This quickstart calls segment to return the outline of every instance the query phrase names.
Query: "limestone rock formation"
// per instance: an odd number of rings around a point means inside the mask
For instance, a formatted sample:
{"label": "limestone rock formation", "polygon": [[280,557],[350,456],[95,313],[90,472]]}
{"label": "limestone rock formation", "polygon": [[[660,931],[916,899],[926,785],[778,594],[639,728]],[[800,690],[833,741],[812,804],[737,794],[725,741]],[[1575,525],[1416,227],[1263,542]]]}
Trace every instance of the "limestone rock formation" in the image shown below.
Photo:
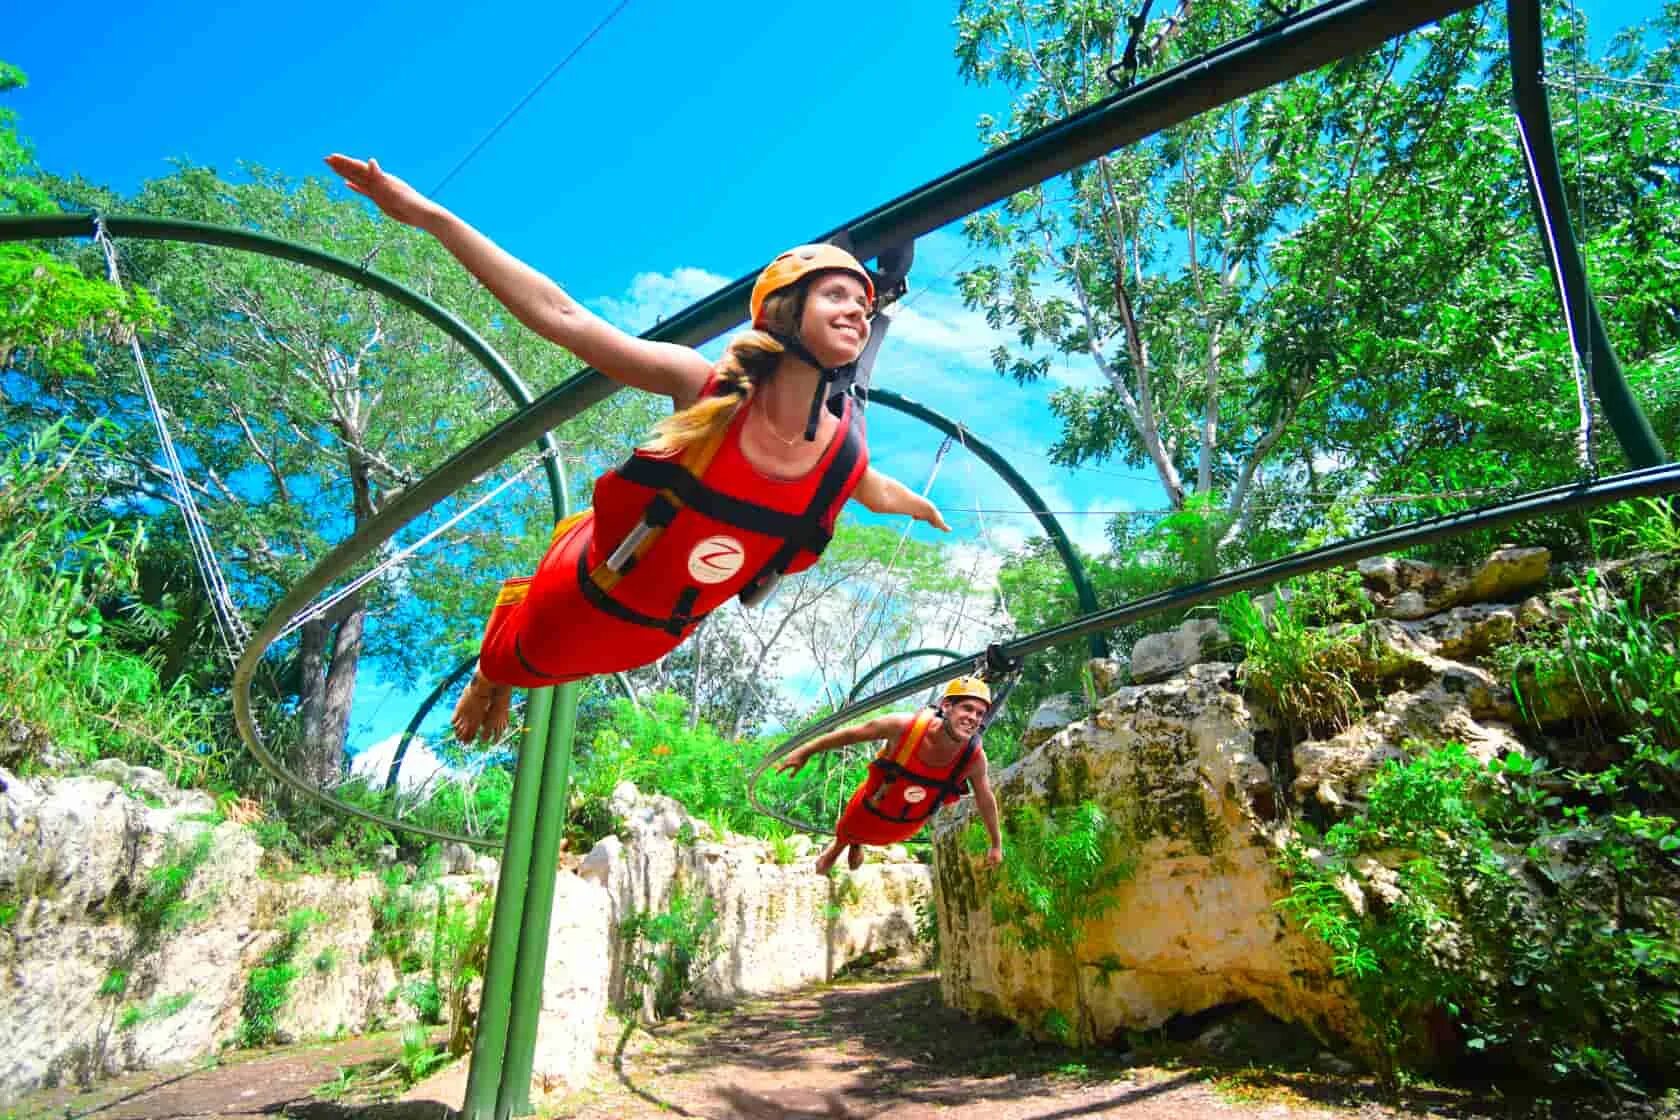
{"label": "limestone rock formation", "polygon": [[1021,737],[1023,748],[1030,749],[1039,745],[1084,714],[1084,702],[1074,693],[1064,693],[1051,696],[1042,701],[1030,717]]}
{"label": "limestone rock formation", "polygon": [[[745,996],[779,992],[830,978],[848,963],[863,957],[915,967],[926,963],[927,948],[915,942],[915,904],[931,893],[930,869],[909,859],[902,849],[886,849],[886,862],[870,862],[856,872],[838,871],[829,879],[814,875],[808,857],[778,865],[767,843],[740,837],[704,839],[711,831],[667,797],[642,795],[628,782],[614,791],[610,806],[624,836],[607,836],[588,854],[579,870],[583,877],[606,888],[614,927],[631,913],[662,911],[675,888],[704,891],[716,909],[720,952],[697,981],[701,998],[723,1004]],[[611,947],[614,997],[622,991],[623,947],[615,938]]]}
{"label": "limestone rock formation", "polygon": [[1139,685],[1167,680],[1230,645],[1230,635],[1214,618],[1192,618],[1171,631],[1146,636],[1134,644],[1130,660],[1130,680]]}
{"label": "limestone rock formation", "polygon": [[1378,557],[1359,562],[1358,569],[1380,613],[1400,619],[1419,619],[1464,603],[1503,601],[1543,582],[1549,573],[1550,554],[1548,549],[1505,546],[1495,551],[1478,567],[1438,565],[1416,560]]}
{"label": "limestone rock formation", "polygon": [[[280,1040],[303,1040],[413,1022],[414,1008],[399,994],[405,980],[387,957],[373,950],[375,900],[387,887],[374,875],[349,880],[305,875],[283,881],[259,873],[261,850],[246,828],[215,819],[213,803],[202,793],[176,791],[144,769],[104,759],[93,776],[27,781],[0,769],[0,903],[13,908],[0,929],[0,980],[8,994],[0,1004],[0,1104],[29,1089],[194,1060],[214,1053],[238,1034],[246,983],[294,916],[311,913],[290,955],[295,976],[273,1026]],[[561,874],[544,1003],[554,1010],[540,1026],[536,1073],[579,1086],[592,1068],[597,1026],[605,1006],[607,919],[604,891]],[[450,876],[436,882],[445,895],[460,903],[492,886],[481,879]],[[168,876],[181,876],[175,905],[160,911],[155,886]],[[436,897],[430,888],[416,899],[423,906]]]}
{"label": "limestone rock formation", "polygon": [[1251,999],[1280,1019],[1305,1023],[1326,1034],[1340,1034],[1352,1025],[1352,1007],[1330,978],[1329,960],[1318,946],[1288,926],[1271,906],[1279,894],[1269,855],[1280,836],[1273,818],[1278,795],[1272,769],[1257,753],[1255,718],[1235,691],[1233,666],[1209,663],[1167,683],[1125,687],[1105,698],[1093,716],[1068,728],[993,780],[1001,804],[1052,806],[1095,800],[1116,817],[1138,866],[1106,917],[1082,929],[1077,966],[1050,953],[1022,954],[997,929],[989,906],[989,872],[961,847],[961,834],[975,814],[967,801],[936,820],[935,867],[945,996],[948,1002],[976,1014],[1003,1016],[1035,1030],[1049,1011],[1060,1011],[1087,1038],[1107,1038],[1122,1029],[1156,1027],[1173,1016]]}
{"label": "limestone rock formation", "polygon": [[[1103,1039],[1124,1028],[1153,1028],[1177,1016],[1247,1000],[1328,1040],[1367,1045],[1358,1010],[1319,942],[1285,922],[1274,905],[1289,891],[1274,859],[1291,835],[1283,816],[1304,811],[1332,822],[1359,805],[1381,765],[1408,754],[1416,743],[1460,742],[1481,759],[1528,753],[1520,727],[1526,715],[1556,720],[1585,709],[1583,697],[1527,695],[1521,711],[1505,671],[1492,669],[1493,653],[1534,628],[1554,625],[1570,590],[1524,600],[1523,595],[1547,577],[1547,550],[1503,548],[1475,568],[1452,568],[1386,558],[1359,566],[1379,617],[1333,628],[1357,649],[1352,661],[1364,706],[1351,725],[1327,736],[1291,741],[1283,721],[1243,699],[1236,665],[1202,661],[1222,640],[1209,619],[1142,640],[1133,652],[1132,685],[1111,691],[1090,716],[1039,742],[993,781],[1006,821],[1022,805],[1048,810],[1093,800],[1119,826],[1134,875],[1115,890],[1106,916],[1079,927],[1077,956],[1020,950],[993,917],[994,876],[961,842],[976,816],[968,801],[935,819],[934,865],[946,999],[973,1014],[1004,1016],[1041,1035],[1051,1011],[1086,1039]],[[1389,905],[1397,881],[1392,869],[1368,859],[1346,886],[1356,907]]]}

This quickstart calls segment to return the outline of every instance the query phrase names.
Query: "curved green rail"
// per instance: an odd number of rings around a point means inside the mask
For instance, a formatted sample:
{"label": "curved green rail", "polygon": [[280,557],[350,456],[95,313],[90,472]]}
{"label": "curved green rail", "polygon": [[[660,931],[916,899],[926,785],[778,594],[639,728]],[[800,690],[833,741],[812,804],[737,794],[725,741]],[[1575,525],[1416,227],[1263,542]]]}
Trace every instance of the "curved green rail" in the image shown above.
{"label": "curved green rail", "polygon": [[[84,213],[0,217],[0,242],[94,236],[101,220],[109,236],[196,243],[252,252],[316,268],[374,291],[411,310],[458,342],[520,406],[528,406],[533,398],[527,386],[496,351],[459,318],[426,297],[359,264],[292,242],[247,230],[184,220]],[[445,841],[458,841],[482,848],[500,847],[493,842],[416,825],[341,801],[297,776],[267,749],[251,716],[249,689],[257,664],[284,625],[309,605],[315,596],[371,550],[362,550],[320,579],[312,581],[305,595],[295,588],[271,612],[251,644],[242,654],[234,675],[235,716],[243,740],[265,770],[294,791],[334,809],[375,823]],[[545,429],[523,442],[535,442],[545,455],[544,467],[557,518],[565,513],[565,485],[556,446]],[[383,540],[447,494],[442,494],[390,527]],[[344,555],[344,544],[331,555]],[[377,515],[371,521],[391,524]]]}
{"label": "curved green rail", "polygon": [[847,703],[853,702],[868,683],[892,667],[906,661],[924,657],[937,656],[953,661],[962,660],[965,655],[959,652],[941,648],[930,647],[906,651],[885,660],[860,677],[848,694]]}
{"label": "curved green rail", "polygon": [[[1083,613],[1094,613],[1100,608],[1081,559],[1059,522],[1034,489],[1013,467],[1010,463],[970,430],[925,405],[883,388],[873,388],[867,393],[870,403],[879,403],[929,424],[959,442],[1003,479],[1029,508],[1051,541],[1068,572]],[[1109,655],[1106,640],[1098,630],[1088,636],[1092,656],[1100,658]]]}

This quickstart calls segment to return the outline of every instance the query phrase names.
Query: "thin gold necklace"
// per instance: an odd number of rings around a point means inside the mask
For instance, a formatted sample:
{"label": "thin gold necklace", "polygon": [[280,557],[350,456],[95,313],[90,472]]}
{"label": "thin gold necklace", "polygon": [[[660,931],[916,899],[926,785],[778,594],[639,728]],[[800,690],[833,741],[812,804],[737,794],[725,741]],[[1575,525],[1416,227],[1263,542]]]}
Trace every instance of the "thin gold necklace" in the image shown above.
{"label": "thin gold necklace", "polygon": [[770,416],[770,408],[767,392],[763,397],[763,406],[760,411],[766,427],[774,437],[780,441],[784,446],[791,447],[795,446],[804,433],[798,430],[793,438],[784,437],[774,424]]}

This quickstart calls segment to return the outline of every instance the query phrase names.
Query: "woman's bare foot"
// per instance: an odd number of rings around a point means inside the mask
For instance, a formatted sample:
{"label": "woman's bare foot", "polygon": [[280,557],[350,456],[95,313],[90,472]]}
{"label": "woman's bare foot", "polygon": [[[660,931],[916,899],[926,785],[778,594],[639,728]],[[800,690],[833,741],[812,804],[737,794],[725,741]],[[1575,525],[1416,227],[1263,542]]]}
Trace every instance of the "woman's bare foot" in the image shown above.
{"label": "woman's bare foot", "polygon": [[864,862],[865,856],[864,846],[860,844],[855,844],[850,847],[848,855],[848,867],[854,871],[860,869]]}
{"label": "woman's bare foot", "polygon": [[470,744],[475,738],[484,741],[491,740],[502,734],[508,728],[512,687],[494,683],[475,670],[473,677],[456,704],[451,721],[457,741]]}
{"label": "woman's bare foot", "polygon": [[845,846],[842,842],[837,839],[818,856],[815,865],[815,872],[820,876],[826,876],[830,870]]}

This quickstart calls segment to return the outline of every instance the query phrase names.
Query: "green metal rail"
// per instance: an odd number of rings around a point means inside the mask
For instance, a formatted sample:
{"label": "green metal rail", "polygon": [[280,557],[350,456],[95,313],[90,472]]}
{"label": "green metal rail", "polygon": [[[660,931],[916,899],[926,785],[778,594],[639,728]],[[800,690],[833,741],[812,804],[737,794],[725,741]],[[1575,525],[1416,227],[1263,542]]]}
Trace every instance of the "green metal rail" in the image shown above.
{"label": "green metal rail", "polygon": [[[1001,456],[971,430],[920,403],[883,388],[871,388],[868,393],[870,403],[879,403],[929,424],[959,442],[1008,484],[1030,509],[1052,543],[1068,572],[1083,614],[1096,612],[1099,605],[1081,559],[1059,522],[1033,487]],[[1092,657],[1108,657],[1107,639],[1098,631],[1087,635]]]}
{"label": "green metal rail", "polygon": [[[530,695],[523,748],[517,762],[505,845],[419,826],[340,801],[291,773],[264,745],[249,714],[249,676],[273,637],[272,631],[260,646],[247,648],[239,664],[246,669],[242,688],[236,671],[234,699],[246,745],[267,771],[298,793],[348,814],[429,837],[504,849],[465,1111],[468,1120],[529,1113],[529,1085],[553,897],[555,868],[568,799],[567,792],[579,685],[537,690]],[[459,342],[520,406],[530,405],[531,392],[499,355],[460,320],[424,296],[362,266],[299,244],[246,230],[178,220],[90,215],[0,217],[0,241],[95,235],[101,220],[110,236],[193,242],[260,253],[326,271],[379,293],[412,310]],[[556,521],[566,514],[564,477],[552,438],[546,431],[538,435]],[[423,704],[421,715],[464,670],[459,667]],[[288,622],[307,602],[283,615],[270,614],[268,622]],[[405,749],[420,716],[401,740]],[[396,781],[397,763],[394,759],[387,786]]]}
{"label": "green metal rail", "polygon": [[[1160,592],[998,645],[997,650],[1009,659],[1023,659],[1101,629],[1109,629],[1169,610],[1181,610],[1240,592],[1259,590],[1291,578],[1327,568],[1349,565],[1362,559],[1457,537],[1472,531],[1636,498],[1671,494],[1680,490],[1680,464],[1665,464],[1593,481],[1556,486],[1483,508],[1437,518],[1297,554],[1204,581]],[[770,767],[797,748],[867,712],[917,694],[950,678],[954,671],[978,674],[986,666],[988,654],[984,649],[915,676],[843,707],[797,732],[766,755],[749,780],[749,800],[756,810],[785,821],[781,814],[763,805],[757,797],[757,784]]]}
{"label": "green metal rail", "polygon": [[1544,82],[1543,34],[1538,0],[1509,0],[1508,33],[1513,84],[1513,96],[1532,200],[1547,249],[1547,261],[1558,287],[1575,358],[1589,374],[1591,386],[1622,449],[1633,467],[1646,467],[1668,462],[1667,455],[1627,382],[1606,330],[1587,277],[1568,209]]}
{"label": "green metal rail", "polygon": [[[83,214],[0,216],[0,242],[94,236],[101,220],[111,237],[188,242],[246,251],[297,263],[336,275],[376,292],[409,309],[447,334],[480,363],[515,402],[527,406],[533,398],[528,388],[500,355],[456,316],[414,290],[361,265],[303,245],[247,230],[189,221],[126,215]],[[258,635],[242,654],[233,679],[235,710],[242,739],[265,770],[295,792],[346,814],[441,841],[458,841],[489,850],[501,846],[493,841],[418,826],[339,800],[292,773],[265,745],[249,711],[249,687],[257,665],[282,628],[335,580],[349,572],[369,552],[359,551],[329,572],[321,572],[308,594],[283,597],[284,610],[272,609]],[[561,517],[565,508],[564,479],[556,446],[546,430],[534,433],[531,439],[546,456],[544,464],[552,503]],[[383,541],[447,493],[392,525]],[[508,456],[519,450],[517,445],[508,446]]]}

